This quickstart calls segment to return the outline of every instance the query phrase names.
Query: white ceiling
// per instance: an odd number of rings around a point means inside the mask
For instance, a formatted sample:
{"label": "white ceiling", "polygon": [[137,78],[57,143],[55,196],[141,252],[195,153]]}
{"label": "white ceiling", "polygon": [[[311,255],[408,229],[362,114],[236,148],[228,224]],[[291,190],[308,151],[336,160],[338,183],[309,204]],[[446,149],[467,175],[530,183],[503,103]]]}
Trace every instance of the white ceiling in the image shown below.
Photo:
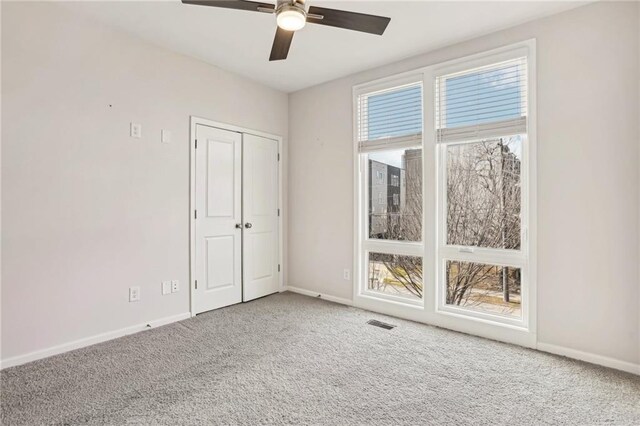
{"label": "white ceiling", "polygon": [[496,2],[474,1],[463,2],[447,1],[341,1],[307,0],[308,4],[392,17],[385,35],[378,36],[323,26],[310,24],[296,34],[287,60],[269,63],[268,59],[275,30],[275,17],[267,14],[200,6],[184,5],[177,1],[130,1],[64,2],[65,6],[91,15],[99,20],[171,50],[188,55],[284,91],[290,92],[475,37],[578,6],[588,2],[538,1],[514,1]]}

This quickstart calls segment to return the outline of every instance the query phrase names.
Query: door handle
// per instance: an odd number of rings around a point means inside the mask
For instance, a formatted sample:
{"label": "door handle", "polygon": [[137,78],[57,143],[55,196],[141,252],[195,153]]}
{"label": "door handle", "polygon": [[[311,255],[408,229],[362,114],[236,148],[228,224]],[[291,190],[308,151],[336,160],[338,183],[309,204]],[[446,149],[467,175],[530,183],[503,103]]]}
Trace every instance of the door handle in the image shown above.
{"label": "door handle", "polygon": [[247,227],[247,229],[252,227],[252,224],[248,222],[244,225],[246,229]]}
{"label": "door handle", "polygon": [[242,225],[241,223],[237,223],[236,225],[235,223],[235,228],[238,229],[242,229]]}

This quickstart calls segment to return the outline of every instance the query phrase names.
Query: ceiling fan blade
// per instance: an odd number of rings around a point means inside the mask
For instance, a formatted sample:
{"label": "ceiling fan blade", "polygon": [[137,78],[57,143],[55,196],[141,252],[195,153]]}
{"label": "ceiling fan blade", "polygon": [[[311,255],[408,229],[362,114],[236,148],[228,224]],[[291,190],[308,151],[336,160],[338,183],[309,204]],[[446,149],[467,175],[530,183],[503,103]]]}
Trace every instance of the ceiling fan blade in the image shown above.
{"label": "ceiling fan blade", "polygon": [[182,0],[183,4],[206,6],[251,11],[261,11],[258,9],[268,9],[275,10],[275,6],[273,4],[267,3],[239,0]]}
{"label": "ceiling fan blade", "polygon": [[270,56],[269,60],[271,61],[282,60],[286,59],[288,54],[294,33],[294,31],[290,31],[284,30],[277,26],[277,29]]}
{"label": "ceiling fan blade", "polygon": [[311,6],[307,12],[312,15],[323,15],[322,19],[311,16],[307,17],[307,22],[317,24],[330,26],[374,34],[382,35],[390,22],[391,18],[353,12],[319,7]]}

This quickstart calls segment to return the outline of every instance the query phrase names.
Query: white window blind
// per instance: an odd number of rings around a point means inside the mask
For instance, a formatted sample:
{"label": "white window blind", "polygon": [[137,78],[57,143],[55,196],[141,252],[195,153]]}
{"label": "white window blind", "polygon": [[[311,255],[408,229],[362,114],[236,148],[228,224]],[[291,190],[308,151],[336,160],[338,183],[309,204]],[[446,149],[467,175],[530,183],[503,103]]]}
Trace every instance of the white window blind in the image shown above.
{"label": "white window blind", "polygon": [[526,132],[527,124],[527,59],[525,57],[441,76],[435,79],[437,142],[450,142],[483,139],[512,135]]}
{"label": "white window blind", "polygon": [[363,152],[373,151],[387,148],[398,148],[415,146],[422,143],[423,112],[422,105],[423,92],[422,87],[422,81],[378,91],[362,94],[357,97],[357,134],[359,150]]}

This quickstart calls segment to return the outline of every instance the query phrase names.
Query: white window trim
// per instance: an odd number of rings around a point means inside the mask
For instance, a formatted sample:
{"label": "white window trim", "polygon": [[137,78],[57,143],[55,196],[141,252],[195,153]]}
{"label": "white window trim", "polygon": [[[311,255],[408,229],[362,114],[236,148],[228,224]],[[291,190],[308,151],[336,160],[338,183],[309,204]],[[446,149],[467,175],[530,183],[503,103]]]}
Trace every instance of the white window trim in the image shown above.
{"label": "white window trim", "polygon": [[[354,86],[353,91],[354,222],[354,273],[353,298],[355,306],[383,313],[493,339],[535,348],[537,327],[537,193],[536,162],[537,141],[536,100],[536,39],[532,39],[477,54],[414,70]],[[437,165],[439,161],[435,139],[434,76],[504,61],[526,55],[528,69],[527,142],[523,147],[523,158],[528,158],[522,179],[528,182],[522,197],[528,204],[528,208],[523,207],[522,211],[528,214],[526,235],[528,243],[528,257],[523,270],[523,277],[528,277],[527,283],[522,283],[523,292],[522,319],[521,323],[510,321],[495,321],[492,315],[475,315],[473,311],[465,310],[463,314],[453,307],[445,310],[438,309],[439,297],[437,291],[438,269],[442,264],[439,259],[438,240],[440,219],[437,184],[439,178]],[[367,215],[362,215],[363,208],[367,208],[365,191],[361,191],[362,185],[366,183],[366,160],[361,159],[358,145],[357,112],[357,95],[413,82],[422,77],[423,85],[423,239],[421,243],[400,243],[369,240],[364,248],[362,235],[367,235]],[[411,301],[363,291],[363,272],[369,252],[379,250],[384,252],[411,255],[423,254],[424,281],[423,300]],[[511,265],[512,260],[507,253],[504,261],[504,265]],[[476,261],[483,249],[475,248]],[[458,253],[458,258],[464,259],[464,253]]]}

